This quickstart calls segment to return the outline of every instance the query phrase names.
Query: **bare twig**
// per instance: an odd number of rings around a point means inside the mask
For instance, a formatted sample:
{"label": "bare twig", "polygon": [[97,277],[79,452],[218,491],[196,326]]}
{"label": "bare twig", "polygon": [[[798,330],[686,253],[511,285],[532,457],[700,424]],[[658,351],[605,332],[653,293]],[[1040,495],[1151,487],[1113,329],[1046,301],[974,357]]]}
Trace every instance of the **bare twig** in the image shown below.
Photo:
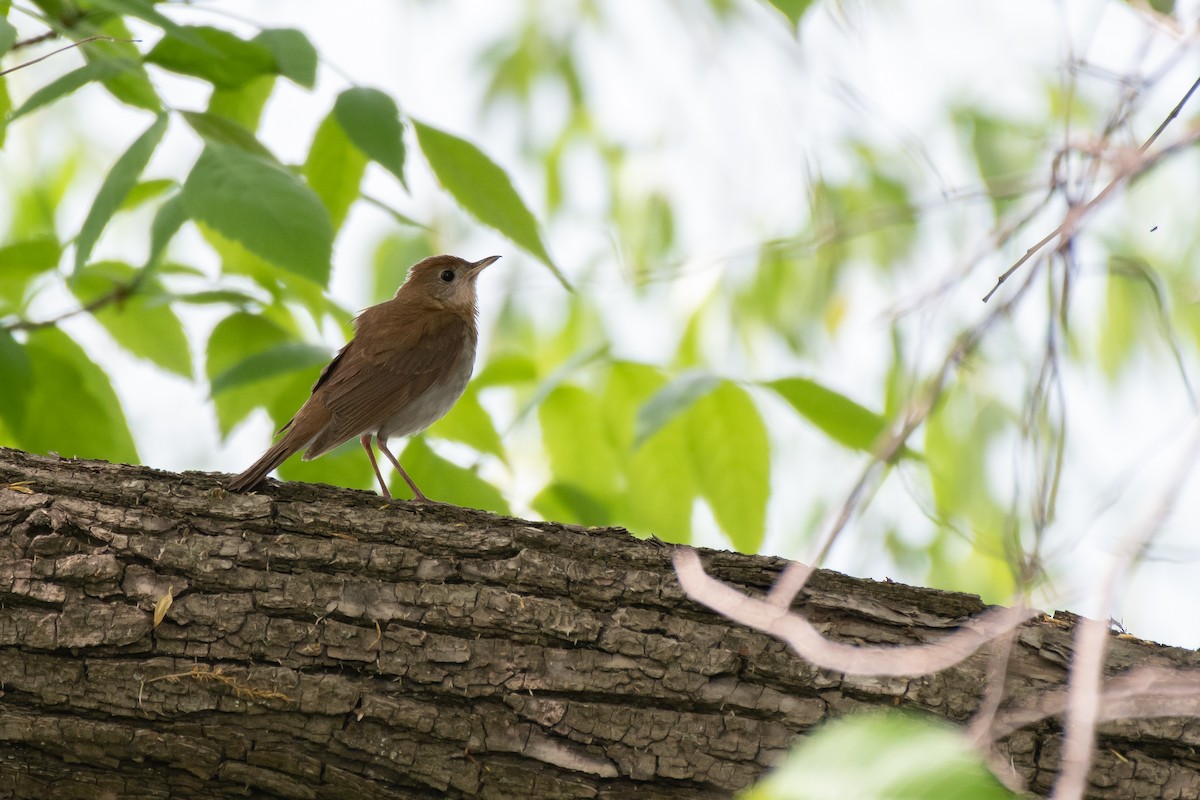
{"label": "bare twig", "polygon": [[984,644],[1038,615],[1037,611],[1020,608],[1003,608],[991,609],[965,623],[963,627],[934,643],[897,646],[874,646],[843,644],[826,640],[809,621],[767,600],[752,597],[706,574],[696,550],[680,547],[674,554],[673,560],[680,583],[688,597],[729,619],[781,639],[806,660],[818,667],[842,673],[892,677],[928,674],[946,669],[970,656]]}
{"label": "bare twig", "polygon": [[44,320],[20,320],[0,325],[0,330],[12,331],[21,330],[29,331],[55,326],[65,320],[81,314],[91,313],[110,304],[125,300],[134,292],[135,287],[131,285],[119,285],[92,301],[77,308],[63,313],[55,317]]}
{"label": "bare twig", "polygon": [[0,71],[0,77],[38,63],[58,54],[90,42],[99,40],[123,43],[133,43],[140,42],[140,40],[120,39],[104,35],[95,35],[77,41],[63,47],[50,52],[37,58],[27,61],[5,70]]}

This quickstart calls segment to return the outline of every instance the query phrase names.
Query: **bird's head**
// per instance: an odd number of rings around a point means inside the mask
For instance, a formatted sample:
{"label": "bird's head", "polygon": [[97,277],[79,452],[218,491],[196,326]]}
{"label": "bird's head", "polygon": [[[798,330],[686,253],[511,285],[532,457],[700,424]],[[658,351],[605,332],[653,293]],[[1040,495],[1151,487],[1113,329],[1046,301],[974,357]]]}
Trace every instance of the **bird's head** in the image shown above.
{"label": "bird's head", "polygon": [[427,298],[445,306],[473,310],[476,305],[476,279],[482,270],[500,258],[500,256],[490,256],[475,262],[469,262],[459,257],[448,255],[438,255],[423,259],[410,268],[407,279],[397,292],[397,297]]}

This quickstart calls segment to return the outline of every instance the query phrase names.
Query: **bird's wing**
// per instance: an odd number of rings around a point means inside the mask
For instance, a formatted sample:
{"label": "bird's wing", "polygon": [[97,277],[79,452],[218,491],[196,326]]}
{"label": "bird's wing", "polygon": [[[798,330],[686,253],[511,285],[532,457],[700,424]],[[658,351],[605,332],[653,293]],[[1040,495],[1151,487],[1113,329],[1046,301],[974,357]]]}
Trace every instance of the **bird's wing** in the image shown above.
{"label": "bird's wing", "polygon": [[310,442],[305,458],[314,458],[389,418],[447,374],[462,355],[470,335],[469,323],[455,313],[435,313],[410,317],[400,329],[400,335],[388,338],[370,335],[364,339],[363,332],[372,330],[380,320],[366,314],[360,317],[357,336],[338,355],[318,380],[311,400],[324,406],[331,414],[330,423]]}

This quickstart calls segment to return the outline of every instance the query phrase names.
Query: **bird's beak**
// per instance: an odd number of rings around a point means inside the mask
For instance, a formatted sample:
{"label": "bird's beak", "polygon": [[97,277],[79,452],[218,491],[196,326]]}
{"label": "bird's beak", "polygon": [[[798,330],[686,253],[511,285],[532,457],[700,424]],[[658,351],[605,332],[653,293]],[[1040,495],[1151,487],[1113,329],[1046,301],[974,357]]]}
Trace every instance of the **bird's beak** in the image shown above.
{"label": "bird's beak", "polygon": [[494,256],[490,256],[473,263],[471,263],[469,268],[472,275],[477,274],[497,260],[502,256],[496,255]]}

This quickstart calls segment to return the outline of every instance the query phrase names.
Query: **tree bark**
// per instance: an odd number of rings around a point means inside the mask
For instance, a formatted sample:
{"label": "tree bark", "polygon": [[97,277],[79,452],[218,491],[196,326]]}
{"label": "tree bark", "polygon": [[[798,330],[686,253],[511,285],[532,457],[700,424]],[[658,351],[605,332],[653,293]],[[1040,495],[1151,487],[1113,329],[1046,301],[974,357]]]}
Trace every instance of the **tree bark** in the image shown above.
{"label": "tree bark", "polygon": [[[989,676],[987,651],[938,674],[902,679],[847,677],[812,668],[775,639],[730,623],[684,598],[671,566],[672,546],[626,532],[511,519],[457,507],[392,504],[368,493],[307,484],[272,484],[255,495],[227,495],[218,476],[37,456],[0,448],[0,797],[220,798],[253,796],[287,798],[726,798],[755,781],[802,734],[827,718],[874,707],[921,709],[959,723],[975,711]],[[900,644],[934,641],[985,607],[977,597],[863,580],[821,570],[794,607],[837,641]],[[1200,797],[1195,720],[1110,723],[1097,750],[1089,797]],[[1035,620],[1018,631],[1007,674],[1011,704],[1062,684],[1071,649],[1070,617]],[[1012,734],[999,748],[1035,793],[1047,793],[1057,768],[1058,726],[1044,722]],[[785,563],[774,558],[705,551],[704,563],[713,576],[753,591],[765,590]],[[1109,658],[1112,672],[1147,663],[1196,667],[1197,654],[1114,636]],[[169,592],[174,597],[157,629],[152,617]]]}

